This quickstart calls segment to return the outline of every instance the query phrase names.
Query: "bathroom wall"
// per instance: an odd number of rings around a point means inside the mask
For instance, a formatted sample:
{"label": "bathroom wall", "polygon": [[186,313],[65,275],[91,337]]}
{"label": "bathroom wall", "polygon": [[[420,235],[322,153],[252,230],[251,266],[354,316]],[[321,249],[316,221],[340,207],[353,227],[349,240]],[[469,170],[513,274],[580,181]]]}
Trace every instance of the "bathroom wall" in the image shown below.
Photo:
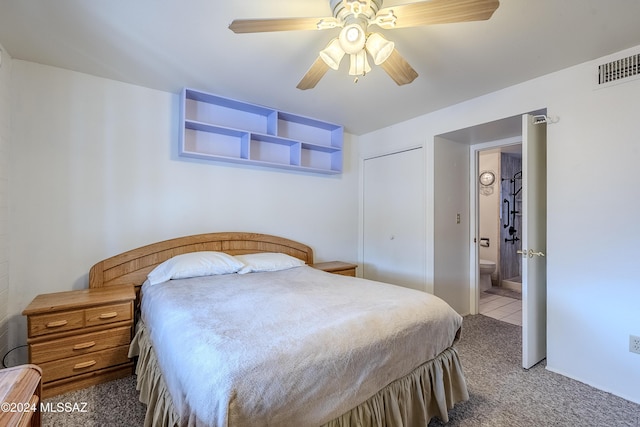
{"label": "bathroom wall", "polygon": [[[504,153],[501,154],[501,191],[502,195],[501,200],[502,224],[500,228],[501,235],[500,240],[501,244],[500,249],[500,281],[519,277],[521,270],[521,256],[515,252],[521,248],[521,233],[522,229],[521,218],[521,209],[522,191],[520,191],[522,184],[522,179],[515,179],[515,187],[511,180],[514,176],[522,171],[522,161],[520,156]],[[515,216],[511,215],[510,209],[517,211]],[[509,230],[513,227],[514,233],[510,235]],[[516,194],[515,200],[513,194],[515,189]],[[505,228],[506,223],[510,225]],[[509,203],[504,202],[505,198]]]}
{"label": "bathroom wall", "polygon": [[[478,198],[479,210],[479,235],[481,239],[485,238],[489,239],[489,247],[479,245],[479,258],[492,261],[499,265],[500,235],[500,159],[500,151],[496,149],[479,152],[478,172],[490,171],[494,173],[496,179],[493,185],[484,187],[478,183],[479,187],[479,194]],[[499,281],[499,270],[498,267],[492,275],[492,282],[496,285]]]}

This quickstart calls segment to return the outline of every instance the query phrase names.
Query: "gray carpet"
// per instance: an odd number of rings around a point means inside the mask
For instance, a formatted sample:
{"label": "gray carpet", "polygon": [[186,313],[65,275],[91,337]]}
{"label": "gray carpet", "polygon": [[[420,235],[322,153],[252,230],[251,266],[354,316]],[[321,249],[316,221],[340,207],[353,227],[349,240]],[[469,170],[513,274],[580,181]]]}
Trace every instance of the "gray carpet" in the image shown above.
{"label": "gray carpet", "polygon": [[[609,427],[627,426],[640,427],[640,405],[636,404],[555,373],[546,370],[544,360],[527,371],[521,368],[521,327],[480,315],[465,317],[462,337],[458,347],[470,394],[470,400],[455,406],[449,413],[450,418],[448,426],[516,427],[549,426],[560,427],[605,426]],[[429,427],[446,425],[437,420],[432,420]]]}
{"label": "gray carpet", "polygon": [[[446,425],[437,419],[432,420],[428,427],[449,426],[516,427],[542,427],[623,426],[640,427],[640,405],[625,400],[554,373],[545,370],[544,361],[527,371],[521,368],[521,328],[481,315],[465,317],[462,338],[458,346],[470,393],[470,400],[455,406],[450,412],[450,421]],[[44,400],[53,403],[87,403],[87,413],[65,412],[43,414],[43,426],[142,426],[146,407],[138,402],[134,378],[130,377]]]}
{"label": "gray carpet", "polygon": [[[45,404],[52,403],[47,407],[52,407],[55,411],[42,413],[42,427],[50,427],[132,427],[143,426],[146,406],[139,402],[136,387],[136,381],[134,375],[126,378],[117,380],[68,393],[44,400]],[[64,405],[70,405],[71,411],[64,410]],[[86,402],[86,411],[81,413],[82,407]],[[58,405],[63,405],[61,410],[57,411]]]}

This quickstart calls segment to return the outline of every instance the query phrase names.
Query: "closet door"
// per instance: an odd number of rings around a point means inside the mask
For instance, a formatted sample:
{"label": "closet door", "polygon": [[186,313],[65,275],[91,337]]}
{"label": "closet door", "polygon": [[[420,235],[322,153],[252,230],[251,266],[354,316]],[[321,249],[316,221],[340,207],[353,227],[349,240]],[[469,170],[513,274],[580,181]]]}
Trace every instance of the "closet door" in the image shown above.
{"label": "closet door", "polygon": [[363,179],[363,277],[370,279],[399,285],[420,290],[426,290],[425,193],[424,156],[422,147],[364,160]]}

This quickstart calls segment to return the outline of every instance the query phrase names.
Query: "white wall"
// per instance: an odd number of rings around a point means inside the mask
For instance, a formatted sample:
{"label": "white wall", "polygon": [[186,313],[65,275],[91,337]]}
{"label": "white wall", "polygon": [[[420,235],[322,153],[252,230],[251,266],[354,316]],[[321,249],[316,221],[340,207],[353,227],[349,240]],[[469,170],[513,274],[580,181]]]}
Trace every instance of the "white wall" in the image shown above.
{"label": "white wall", "polygon": [[11,168],[11,248],[10,309],[13,343],[26,342],[26,327],[21,312],[34,296],[41,293],[83,288],[87,286],[89,267],[102,259],[130,249],[161,240],[191,234],[222,231],[248,231],[279,235],[305,243],[314,248],[316,261],[339,260],[357,262],[357,155],[353,136],[345,135],[344,173],[338,176],[317,175],[265,168],[179,159],[177,155],[178,121],[178,95],[153,90],[29,62],[14,60],[12,81],[14,118],[13,131],[14,149]]}
{"label": "white wall", "polygon": [[[639,285],[640,269],[636,247],[640,237],[637,219],[640,215],[637,168],[640,163],[640,148],[637,100],[640,96],[640,79],[594,91],[593,84],[596,64],[601,62],[595,60],[437,111],[360,137],[359,142],[362,157],[384,150],[400,149],[422,143],[427,151],[427,173],[426,206],[432,206],[442,202],[434,197],[434,139],[436,135],[547,107],[549,115],[559,117],[559,122],[548,126],[548,258],[548,346],[547,368],[636,402],[640,403],[640,356],[628,351],[629,334],[640,335]],[[429,271],[434,271],[433,237],[434,217],[432,210],[427,210],[427,227],[431,232],[427,263]],[[625,52],[625,56],[640,52],[638,47]]]}
{"label": "white wall", "polygon": [[[476,180],[476,188],[480,189],[478,192],[479,228],[479,236],[489,238],[489,247],[479,246],[478,258],[493,261],[499,266],[500,232],[500,211],[502,207],[501,192],[501,174],[500,163],[501,155],[499,150],[482,151],[479,154],[479,173],[486,171],[492,171],[495,175],[495,181],[493,185],[488,187],[482,192],[479,184]],[[498,266],[492,276],[497,280],[499,268]]]}
{"label": "white wall", "polygon": [[445,300],[457,311],[463,315],[470,314],[469,272],[470,268],[470,247],[468,240],[470,227],[469,184],[469,147],[463,144],[437,137],[433,155],[435,159],[433,172],[434,176],[434,199],[439,203],[428,203],[433,206],[435,223],[433,240],[434,252],[433,272],[434,288],[434,294]]}
{"label": "white wall", "polygon": [[0,44],[0,53],[2,61],[0,65],[0,358],[9,350],[8,338],[9,292],[9,217],[9,198],[8,191],[10,156],[10,123],[11,119],[10,108],[10,93],[11,57]]}

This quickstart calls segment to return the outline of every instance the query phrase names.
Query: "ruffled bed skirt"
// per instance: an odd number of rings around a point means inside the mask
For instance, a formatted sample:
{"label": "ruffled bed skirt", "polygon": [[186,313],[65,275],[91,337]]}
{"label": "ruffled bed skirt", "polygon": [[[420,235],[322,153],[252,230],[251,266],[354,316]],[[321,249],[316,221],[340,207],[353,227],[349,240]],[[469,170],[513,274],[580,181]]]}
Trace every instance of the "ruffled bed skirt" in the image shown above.
{"label": "ruffled bed skirt", "polygon": [[[450,347],[406,376],[393,382],[359,405],[327,423],[322,427],[375,426],[426,426],[431,418],[438,417],[444,422],[448,421],[448,412],[456,403],[468,400],[469,396],[458,353],[454,347]],[[137,388],[140,393],[140,401],[147,405],[145,427],[199,426],[194,416],[182,421],[174,408],[170,394],[162,377],[156,356],[143,323],[138,321],[136,333],[129,350],[129,357],[138,357],[136,369],[137,379]]]}

